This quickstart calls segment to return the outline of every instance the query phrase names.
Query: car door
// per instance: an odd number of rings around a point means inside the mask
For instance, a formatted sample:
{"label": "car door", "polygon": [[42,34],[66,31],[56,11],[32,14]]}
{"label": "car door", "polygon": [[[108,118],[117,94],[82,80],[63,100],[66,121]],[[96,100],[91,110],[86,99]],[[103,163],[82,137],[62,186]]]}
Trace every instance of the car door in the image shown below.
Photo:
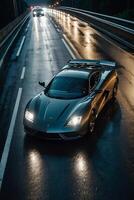
{"label": "car door", "polygon": [[89,80],[90,88],[91,91],[93,96],[92,104],[91,109],[95,112],[96,116],[98,115],[104,106],[105,104],[108,93],[106,89],[105,91],[105,83],[101,85],[103,86],[100,88],[98,88],[98,85],[100,81],[101,76],[101,72],[99,71],[100,72],[95,72],[92,74],[91,75]]}

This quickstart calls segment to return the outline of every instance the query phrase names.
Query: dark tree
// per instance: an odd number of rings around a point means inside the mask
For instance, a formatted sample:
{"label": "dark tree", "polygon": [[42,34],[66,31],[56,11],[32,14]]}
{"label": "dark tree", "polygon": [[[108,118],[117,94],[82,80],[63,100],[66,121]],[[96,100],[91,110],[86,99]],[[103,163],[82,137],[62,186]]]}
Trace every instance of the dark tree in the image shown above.
{"label": "dark tree", "polygon": [[5,26],[13,20],[22,13],[26,10],[27,6],[24,0],[4,0],[0,2],[0,19],[2,19],[0,23],[0,29]]}
{"label": "dark tree", "polygon": [[7,24],[14,19],[15,16],[14,11],[13,1],[11,0],[5,0],[1,2],[0,5],[0,19],[2,19],[0,23],[0,28],[1,28]]}

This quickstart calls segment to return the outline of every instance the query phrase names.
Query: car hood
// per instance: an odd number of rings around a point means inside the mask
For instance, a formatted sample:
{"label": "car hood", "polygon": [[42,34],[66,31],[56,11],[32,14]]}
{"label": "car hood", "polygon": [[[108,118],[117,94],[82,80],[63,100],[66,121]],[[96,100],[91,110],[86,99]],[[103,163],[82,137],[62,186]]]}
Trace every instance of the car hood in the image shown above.
{"label": "car hood", "polygon": [[77,111],[77,113],[78,115],[78,112],[82,112],[82,109],[78,109],[79,106],[80,108],[81,102],[82,104],[85,98],[74,99],[68,100],[59,99],[51,98],[47,96],[42,92],[42,93],[33,98],[28,105],[27,108],[29,111],[34,113],[35,119],[34,121],[40,126],[49,124],[49,125],[53,124],[53,125],[58,123],[59,125],[63,124],[61,125],[65,124],[68,119],[71,115]]}

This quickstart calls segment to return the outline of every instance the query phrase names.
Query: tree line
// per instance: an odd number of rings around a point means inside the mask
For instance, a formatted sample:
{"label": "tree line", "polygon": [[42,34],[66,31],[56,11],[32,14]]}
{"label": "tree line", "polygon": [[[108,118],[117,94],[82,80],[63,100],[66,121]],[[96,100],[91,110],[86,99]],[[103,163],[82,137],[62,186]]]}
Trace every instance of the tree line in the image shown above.
{"label": "tree line", "polygon": [[7,25],[9,23],[13,20],[18,16],[24,12],[27,8],[27,5],[25,1],[23,0],[2,0],[0,3],[0,29]]}

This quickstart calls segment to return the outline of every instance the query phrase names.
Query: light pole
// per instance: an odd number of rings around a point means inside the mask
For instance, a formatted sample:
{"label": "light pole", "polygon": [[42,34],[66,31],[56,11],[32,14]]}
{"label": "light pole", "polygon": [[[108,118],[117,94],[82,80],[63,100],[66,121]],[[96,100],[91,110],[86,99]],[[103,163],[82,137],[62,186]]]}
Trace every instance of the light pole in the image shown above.
{"label": "light pole", "polygon": [[19,16],[18,15],[18,9],[16,0],[13,0],[14,13],[15,17]]}

